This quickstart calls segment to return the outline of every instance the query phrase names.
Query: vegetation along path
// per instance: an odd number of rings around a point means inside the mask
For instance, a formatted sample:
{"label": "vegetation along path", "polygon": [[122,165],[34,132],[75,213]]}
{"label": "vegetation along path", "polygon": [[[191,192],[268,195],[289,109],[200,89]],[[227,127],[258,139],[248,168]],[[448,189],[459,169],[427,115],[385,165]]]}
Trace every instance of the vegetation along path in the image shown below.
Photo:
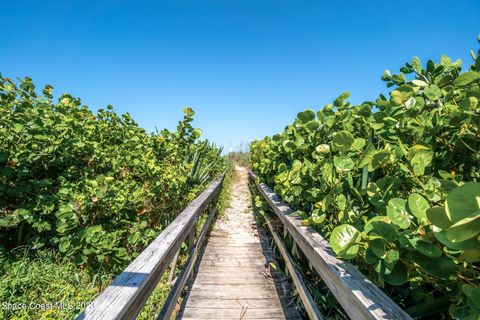
{"label": "vegetation along path", "polygon": [[299,317],[295,309],[288,306],[285,300],[286,292],[284,277],[270,270],[270,263],[274,262],[274,258],[262,228],[255,223],[254,214],[251,208],[251,195],[248,188],[247,169],[236,166],[236,176],[232,185],[232,194],[230,206],[215,225],[205,247],[202,258],[193,283],[188,292],[183,304],[178,318],[183,319],[295,319]]}

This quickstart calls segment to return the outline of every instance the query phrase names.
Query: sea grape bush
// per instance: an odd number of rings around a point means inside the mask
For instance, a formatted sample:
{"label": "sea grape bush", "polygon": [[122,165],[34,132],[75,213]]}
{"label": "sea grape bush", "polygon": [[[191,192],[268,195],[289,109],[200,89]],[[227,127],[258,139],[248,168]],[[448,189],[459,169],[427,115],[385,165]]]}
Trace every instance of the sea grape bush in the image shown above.
{"label": "sea grape bush", "polygon": [[30,78],[21,79],[16,83],[0,76],[0,250],[8,251],[17,246],[28,245],[35,249],[53,246],[65,256],[73,256],[77,264],[93,267],[100,264],[112,270],[119,270],[143,247],[149,243],[167,223],[216,176],[224,170],[225,162],[220,150],[207,141],[199,141],[201,131],[190,126],[195,113],[190,108],[184,109],[185,115],[174,132],[166,130],[152,134],[139,127],[129,114],[117,115],[110,106],[100,110],[95,114],[77,98],[64,94],[54,104],[51,86],[46,86],[42,95],[38,95]]}
{"label": "sea grape bush", "polygon": [[[426,315],[433,312],[440,312],[449,306],[451,317],[459,319],[478,319],[480,315],[480,108],[480,57],[472,53],[475,62],[466,72],[461,72],[461,61],[442,56],[439,63],[429,60],[425,67],[416,56],[395,75],[386,70],[382,78],[392,90],[389,97],[382,95],[377,99],[354,106],[347,102],[348,94],[343,94],[319,111],[305,110],[283,132],[251,143],[251,157],[253,170],[302,216],[304,223],[323,234],[339,257],[351,260],[370,279],[389,293],[403,307],[417,306],[410,311],[416,315]],[[433,311],[431,305],[438,305]]]}

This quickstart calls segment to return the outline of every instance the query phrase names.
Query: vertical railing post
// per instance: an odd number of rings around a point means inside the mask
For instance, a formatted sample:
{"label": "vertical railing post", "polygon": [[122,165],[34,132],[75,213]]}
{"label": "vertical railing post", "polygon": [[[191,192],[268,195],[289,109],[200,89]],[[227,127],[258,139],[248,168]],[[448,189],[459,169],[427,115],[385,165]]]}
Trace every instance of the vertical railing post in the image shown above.
{"label": "vertical railing post", "polygon": [[173,279],[175,274],[176,266],[180,252],[181,249],[179,249],[174,257],[174,258],[171,263],[170,267],[170,271],[168,280],[169,284],[172,284]]}
{"label": "vertical railing post", "polygon": [[[195,245],[195,241],[197,228],[197,224],[196,222],[193,226],[193,227],[188,236],[187,242],[188,246],[188,251],[190,255]],[[193,279],[193,272],[189,275],[188,280],[190,283]]]}

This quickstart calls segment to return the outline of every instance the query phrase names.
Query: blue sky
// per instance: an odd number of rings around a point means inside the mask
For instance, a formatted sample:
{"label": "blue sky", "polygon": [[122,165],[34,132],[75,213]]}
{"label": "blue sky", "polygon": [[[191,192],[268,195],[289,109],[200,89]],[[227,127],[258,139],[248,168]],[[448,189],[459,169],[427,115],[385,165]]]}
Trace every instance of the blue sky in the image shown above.
{"label": "blue sky", "polygon": [[195,125],[203,130],[203,136],[229,149],[243,142],[279,132],[294,119],[296,113],[306,108],[319,109],[344,91],[350,91],[353,104],[374,99],[387,89],[379,78],[385,69],[396,70],[416,54],[424,63],[430,58],[438,59],[442,53],[463,60],[464,66],[470,64],[469,49],[478,50],[476,38],[480,31],[480,0],[446,1],[280,1],[221,0],[129,1],[121,0],[73,1],[31,1],[4,1],[0,13],[0,72],[7,77],[31,76],[40,90],[47,83],[54,86],[56,94],[67,92],[79,97],[94,110],[112,104],[119,113],[130,112],[140,125],[149,130],[174,127],[182,115],[182,108],[190,105],[196,112]]}

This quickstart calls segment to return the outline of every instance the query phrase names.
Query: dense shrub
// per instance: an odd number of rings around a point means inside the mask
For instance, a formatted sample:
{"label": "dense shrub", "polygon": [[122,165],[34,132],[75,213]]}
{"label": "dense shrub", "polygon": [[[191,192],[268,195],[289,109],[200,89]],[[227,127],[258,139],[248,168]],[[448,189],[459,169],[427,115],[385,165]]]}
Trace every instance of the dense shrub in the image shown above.
{"label": "dense shrub", "polygon": [[[430,60],[424,67],[417,57],[403,67],[399,74],[384,73],[382,78],[392,90],[389,97],[382,95],[377,99],[354,106],[347,102],[348,94],[344,93],[333,102],[317,112],[306,110],[299,113],[293,124],[287,126],[283,132],[251,144],[253,170],[304,218],[304,223],[316,229],[326,237],[339,257],[351,260],[369,278],[385,290],[400,304],[406,307],[417,305],[412,314],[423,315],[442,311],[449,303],[436,304],[432,301],[451,301],[450,314],[458,319],[477,319],[480,314],[480,125],[480,58],[472,53],[474,64],[465,72],[461,72],[461,61],[452,61],[444,55],[437,64]],[[431,305],[437,305],[436,310],[431,310]]]}
{"label": "dense shrub", "polygon": [[51,86],[46,86],[42,96],[37,94],[32,80],[28,77],[16,83],[0,76],[0,250],[8,251],[17,246],[28,245],[34,249],[54,247],[64,256],[72,256],[78,265],[93,267],[100,265],[119,271],[142,248],[148,244],[166,224],[216,176],[225,169],[225,161],[218,148],[206,141],[198,141],[201,131],[190,126],[194,113],[190,108],[184,110],[185,116],[173,133],[167,130],[151,134],[138,126],[129,114],[117,115],[110,106],[105,110],[101,109],[95,114],[78,99],[64,94],[54,104]]}

